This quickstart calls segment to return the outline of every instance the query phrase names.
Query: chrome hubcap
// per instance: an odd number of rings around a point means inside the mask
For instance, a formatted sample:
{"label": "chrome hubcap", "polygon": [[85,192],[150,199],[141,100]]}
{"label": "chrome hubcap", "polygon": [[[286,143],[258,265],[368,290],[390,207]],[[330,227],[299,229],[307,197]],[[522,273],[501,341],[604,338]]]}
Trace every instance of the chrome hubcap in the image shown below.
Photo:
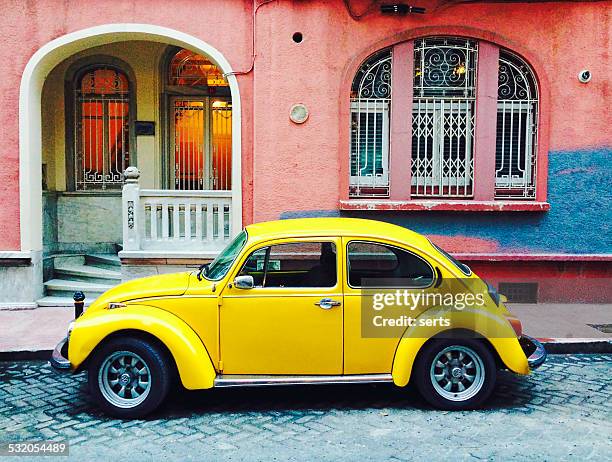
{"label": "chrome hubcap", "polygon": [[147,397],[150,391],[151,379],[149,367],[143,359],[135,353],[126,351],[119,351],[111,354],[105,359],[100,368],[98,376],[98,383],[101,393],[107,401],[115,406],[122,408],[131,408],[136,406],[143,402]]}
{"label": "chrome hubcap", "polygon": [[430,378],[436,392],[445,398],[451,401],[464,401],[469,399],[476,395],[483,386],[485,376],[484,365],[478,354],[468,347],[456,345],[447,347],[438,354],[431,365],[430,374]]}

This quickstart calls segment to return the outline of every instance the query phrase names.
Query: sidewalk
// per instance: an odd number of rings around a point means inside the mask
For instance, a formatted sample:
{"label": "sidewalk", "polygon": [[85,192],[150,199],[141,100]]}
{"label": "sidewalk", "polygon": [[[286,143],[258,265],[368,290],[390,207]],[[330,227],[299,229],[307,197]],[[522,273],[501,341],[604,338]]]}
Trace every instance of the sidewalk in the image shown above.
{"label": "sidewalk", "polygon": [[[509,309],[521,319],[524,333],[543,340],[552,352],[593,352],[593,344],[599,345],[599,352],[603,348],[612,351],[612,333],[605,333],[590,325],[608,325],[608,332],[612,326],[612,304],[508,304]],[[39,352],[39,356],[53,349],[57,343],[66,335],[68,324],[74,317],[74,307],[47,307],[28,310],[0,310],[0,352],[6,359],[13,353]],[[561,348],[553,345],[574,345]]]}

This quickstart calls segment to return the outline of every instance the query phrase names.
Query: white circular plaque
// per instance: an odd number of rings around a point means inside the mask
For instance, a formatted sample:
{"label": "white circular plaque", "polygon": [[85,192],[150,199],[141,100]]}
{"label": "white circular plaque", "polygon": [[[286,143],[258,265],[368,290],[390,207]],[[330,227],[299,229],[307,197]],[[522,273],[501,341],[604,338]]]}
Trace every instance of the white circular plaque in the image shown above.
{"label": "white circular plaque", "polygon": [[308,118],[309,114],[308,110],[304,104],[299,103],[293,105],[290,110],[290,118],[293,122],[297,124],[301,124],[305,122]]}

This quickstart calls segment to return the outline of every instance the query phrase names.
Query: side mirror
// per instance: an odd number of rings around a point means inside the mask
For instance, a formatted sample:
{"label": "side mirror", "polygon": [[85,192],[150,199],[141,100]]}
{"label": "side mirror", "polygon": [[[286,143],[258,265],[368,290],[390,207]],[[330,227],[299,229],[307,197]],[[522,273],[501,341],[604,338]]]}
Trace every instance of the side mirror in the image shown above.
{"label": "side mirror", "polygon": [[244,275],[240,276],[237,276],[234,280],[234,286],[239,289],[250,289],[254,288],[254,280],[252,276],[248,275]]}

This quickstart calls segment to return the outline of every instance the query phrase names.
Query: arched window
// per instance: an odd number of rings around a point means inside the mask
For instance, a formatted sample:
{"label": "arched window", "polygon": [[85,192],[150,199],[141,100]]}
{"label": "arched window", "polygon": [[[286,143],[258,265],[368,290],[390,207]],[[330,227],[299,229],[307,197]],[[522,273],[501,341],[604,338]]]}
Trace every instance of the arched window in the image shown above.
{"label": "arched window", "polygon": [[537,84],[533,71],[521,58],[506,50],[500,50],[498,82],[498,104],[497,119],[495,198],[531,199],[535,198],[536,180],[537,118],[538,112],[538,91]]}
{"label": "arched window", "polygon": [[74,187],[76,191],[113,189],[120,188],[123,182],[123,172],[130,162],[130,84],[126,74],[114,66],[104,65],[93,65],[82,70],[74,83],[75,114],[73,131],[74,135]]}
{"label": "arched window", "polygon": [[351,139],[350,162],[350,196],[356,197],[367,196],[389,196],[389,134],[391,90],[391,77],[392,59],[391,52],[387,50],[372,56],[361,66],[354,79],[351,94]]}
{"label": "arched window", "polygon": [[170,85],[189,86],[218,87],[227,87],[228,83],[223,74],[218,67],[205,57],[189,50],[185,49],[181,49],[172,56],[169,66],[168,76]]}
{"label": "arched window", "polygon": [[415,197],[468,197],[472,195],[473,185],[473,156],[476,90],[476,67],[478,47],[476,42],[459,38],[424,38],[416,41],[414,45],[414,71],[412,133],[412,182],[411,195]]}
{"label": "arched window", "polygon": [[[495,199],[502,203],[496,210],[546,211],[546,184],[536,184],[543,175],[536,175],[538,135],[538,86],[535,74],[526,62],[513,53],[493,43],[465,37],[430,36],[400,43],[371,55],[358,69],[352,82],[350,98],[350,155],[349,200],[341,200],[340,207],[346,210],[372,209],[427,210],[434,206],[439,210],[485,210]],[[395,204],[377,203],[375,198],[390,198]],[[532,200],[534,204],[518,204],[517,199]],[[350,200],[359,198],[371,198],[366,202]]]}
{"label": "arched window", "polygon": [[168,125],[171,174],[170,182],[174,189],[187,190],[231,190],[232,146],[232,107],[228,82],[219,68],[206,57],[185,49],[173,49],[167,64],[166,92],[169,106]]}

